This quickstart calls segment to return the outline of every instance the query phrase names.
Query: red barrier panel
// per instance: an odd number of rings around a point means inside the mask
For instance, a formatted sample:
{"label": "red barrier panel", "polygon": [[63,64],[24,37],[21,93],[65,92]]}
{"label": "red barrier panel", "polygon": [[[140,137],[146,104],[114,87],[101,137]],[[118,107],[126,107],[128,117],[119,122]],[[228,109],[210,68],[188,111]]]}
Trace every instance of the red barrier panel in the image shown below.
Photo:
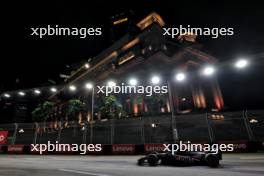
{"label": "red barrier panel", "polygon": [[7,144],[8,131],[0,131],[0,145],[3,145]]}
{"label": "red barrier panel", "polygon": [[135,145],[133,144],[113,144],[112,147],[112,154],[134,154],[135,152]]}
{"label": "red barrier panel", "polygon": [[165,148],[163,144],[144,144],[144,151],[145,153],[158,152],[163,151]]}
{"label": "red barrier panel", "polygon": [[[107,145],[95,144],[97,145],[89,144],[84,144],[81,146],[77,147],[74,151],[56,152],[51,152],[43,151],[43,154],[51,153],[64,154],[84,154],[89,155],[89,154],[93,155],[112,154],[140,154],[145,153],[145,154],[153,152],[162,152],[165,148],[166,147],[162,144],[146,144],[142,145],[128,144],[119,144]],[[34,146],[16,145],[0,145],[0,153],[5,153],[7,150],[7,153],[13,153],[20,154],[24,153],[24,154],[28,153],[35,154],[40,154],[39,150],[39,146],[36,146],[37,150],[38,151],[32,151],[33,147]],[[228,145],[229,144],[233,144],[234,149],[235,150],[231,152],[252,152],[252,150],[250,150],[255,143],[250,143],[249,141],[243,140],[239,140],[241,141],[219,141],[218,144],[224,144]],[[259,150],[264,149],[264,141],[258,141],[257,146]],[[202,141],[200,144],[204,144]],[[73,147],[73,145],[70,146]]]}
{"label": "red barrier panel", "polygon": [[4,147],[0,145],[0,153],[4,153],[3,148]]}
{"label": "red barrier panel", "polygon": [[7,152],[10,153],[21,153],[22,154],[23,153],[24,145],[8,145]]}
{"label": "red barrier panel", "polygon": [[241,140],[237,141],[219,141],[218,144],[233,144],[234,148],[234,151],[232,152],[245,152],[249,150],[249,145],[248,141],[244,140]]}

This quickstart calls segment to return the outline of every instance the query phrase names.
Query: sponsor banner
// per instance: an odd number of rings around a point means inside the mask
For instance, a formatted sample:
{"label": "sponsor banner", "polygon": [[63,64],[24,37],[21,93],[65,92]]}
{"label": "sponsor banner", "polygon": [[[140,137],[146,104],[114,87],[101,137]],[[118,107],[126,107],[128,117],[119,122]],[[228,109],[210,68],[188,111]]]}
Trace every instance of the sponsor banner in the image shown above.
{"label": "sponsor banner", "polygon": [[147,153],[156,152],[160,152],[164,150],[165,148],[163,144],[144,144],[144,152]]}
{"label": "sponsor banner", "polygon": [[234,146],[234,151],[232,152],[244,152],[249,150],[249,145],[248,141],[244,140],[240,140],[238,141],[220,141],[217,143],[222,144],[233,144]]}
{"label": "sponsor banner", "polygon": [[24,145],[8,145],[7,152],[10,153],[23,153]]}
{"label": "sponsor banner", "polygon": [[2,144],[1,146],[0,144],[0,153],[4,153],[3,148]]}
{"label": "sponsor banner", "polygon": [[8,131],[0,131],[0,145],[3,145],[7,144]]}
{"label": "sponsor banner", "polygon": [[134,154],[135,150],[135,145],[133,144],[113,144],[112,147],[112,154]]}

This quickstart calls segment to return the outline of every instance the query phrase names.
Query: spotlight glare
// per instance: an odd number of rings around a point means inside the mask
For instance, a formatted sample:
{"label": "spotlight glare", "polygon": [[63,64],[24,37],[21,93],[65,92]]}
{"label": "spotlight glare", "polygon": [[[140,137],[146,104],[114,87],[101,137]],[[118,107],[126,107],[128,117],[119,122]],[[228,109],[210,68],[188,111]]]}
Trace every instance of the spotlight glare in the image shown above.
{"label": "spotlight glare", "polygon": [[178,73],[176,76],[176,80],[180,82],[184,81],[186,77],[184,73]]}
{"label": "spotlight glare", "polygon": [[85,86],[86,89],[92,89],[93,87],[94,86],[90,83],[86,83]]}
{"label": "spotlight glare", "polygon": [[107,85],[108,83],[108,86],[112,87],[116,86],[116,83],[113,81],[108,81]]}
{"label": "spotlight glare", "polygon": [[129,81],[129,84],[133,86],[137,85],[138,81],[137,83],[137,79],[133,78],[132,77]]}
{"label": "spotlight glare", "polygon": [[209,76],[214,74],[215,70],[214,67],[210,66],[208,66],[204,68],[203,73],[205,76]]}
{"label": "spotlight glare", "polygon": [[6,93],[5,92],[4,97],[9,98],[11,97],[11,95]]}
{"label": "spotlight glare", "polygon": [[70,91],[76,91],[76,86],[72,85],[70,85],[69,88]]}
{"label": "spotlight glare", "polygon": [[160,83],[160,77],[156,76],[153,76],[151,79],[151,83],[153,84],[157,84]]}
{"label": "spotlight glare", "polygon": [[87,63],[84,65],[86,69],[89,69],[90,67],[91,66]]}
{"label": "spotlight glare", "polygon": [[21,91],[17,93],[21,96],[25,96],[25,93]]}
{"label": "spotlight glare", "polygon": [[51,92],[57,92],[57,89],[53,87],[49,90],[51,90]]}
{"label": "spotlight glare", "polygon": [[245,59],[241,59],[239,60],[235,63],[235,67],[239,69],[245,68],[248,64],[248,61]]}
{"label": "spotlight glare", "polygon": [[36,94],[41,94],[41,91],[37,89],[35,89],[34,92]]}

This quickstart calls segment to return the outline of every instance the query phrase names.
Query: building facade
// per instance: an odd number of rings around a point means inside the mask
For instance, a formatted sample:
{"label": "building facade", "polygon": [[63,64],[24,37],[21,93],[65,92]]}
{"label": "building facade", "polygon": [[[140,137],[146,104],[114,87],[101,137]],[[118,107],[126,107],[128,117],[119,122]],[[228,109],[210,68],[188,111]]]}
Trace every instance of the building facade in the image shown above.
{"label": "building facade", "polygon": [[[136,24],[137,31],[132,33],[127,34],[93,59],[89,64],[89,69],[82,67],[72,74],[66,81],[66,85],[83,85],[87,82],[93,82],[94,85],[104,85],[108,79],[114,80],[121,84],[126,82],[130,77],[137,77],[139,84],[147,85],[150,77],[155,73],[162,75],[162,84],[169,85],[169,94],[155,95],[148,97],[144,95],[134,94],[115,94],[116,102],[122,109],[126,117],[133,117],[164,114],[174,112],[175,114],[188,113],[204,110],[209,111],[213,110],[216,111],[223,109],[224,103],[221,91],[216,78],[204,79],[200,74],[200,70],[206,65],[212,65],[217,63],[217,59],[210,55],[201,51],[201,45],[196,43],[196,36],[189,34],[178,36],[178,38],[172,39],[165,36],[163,28],[165,24],[163,20],[158,14],[154,12],[143,19]],[[66,96],[63,92],[67,91],[67,86],[65,86],[58,92],[49,98],[56,101],[58,105],[56,114],[60,114],[67,100],[74,97],[79,99],[85,103],[86,109],[82,115],[82,119],[91,119],[92,113],[95,120],[105,118],[100,111],[104,101],[105,96],[100,94],[95,90],[93,95],[84,91],[80,91],[74,95]],[[188,80],[181,84],[176,82],[173,78],[178,69],[188,74]]]}

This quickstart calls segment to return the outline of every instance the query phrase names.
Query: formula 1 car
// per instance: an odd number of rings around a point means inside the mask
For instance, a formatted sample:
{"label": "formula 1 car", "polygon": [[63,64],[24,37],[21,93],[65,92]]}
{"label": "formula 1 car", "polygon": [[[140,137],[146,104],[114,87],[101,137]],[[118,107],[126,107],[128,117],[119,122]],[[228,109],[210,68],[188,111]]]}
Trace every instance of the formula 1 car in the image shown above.
{"label": "formula 1 car", "polygon": [[197,152],[177,152],[174,154],[170,153],[172,152],[163,153],[159,153],[156,152],[149,154],[139,159],[138,160],[138,165],[142,166],[143,165],[147,165],[147,164],[151,166],[161,165],[180,166],[192,166],[203,165],[215,168],[219,166],[219,160],[222,160],[222,155],[221,153],[213,154],[215,153]]}

